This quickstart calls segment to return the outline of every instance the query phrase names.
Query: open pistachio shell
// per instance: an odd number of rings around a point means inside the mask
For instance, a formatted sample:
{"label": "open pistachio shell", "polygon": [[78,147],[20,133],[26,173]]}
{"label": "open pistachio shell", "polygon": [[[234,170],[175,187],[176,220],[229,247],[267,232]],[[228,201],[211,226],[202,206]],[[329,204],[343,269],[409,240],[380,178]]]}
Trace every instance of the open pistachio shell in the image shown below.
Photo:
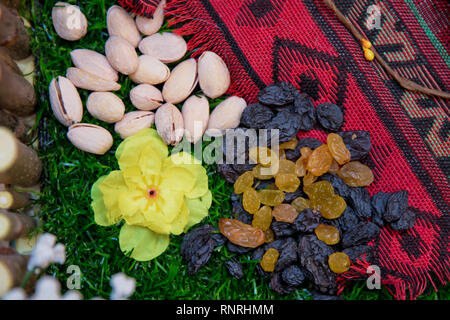
{"label": "open pistachio shell", "polygon": [[163,98],[161,92],[155,87],[151,85],[147,84],[142,84],[137,86],[130,91],[130,98],[133,105],[138,109],[146,111],[153,110],[161,106],[163,102]]}
{"label": "open pistachio shell", "polygon": [[115,124],[115,131],[124,139],[133,135],[144,129],[149,128],[153,125],[155,118],[155,113],[148,111],[135,111],[125,114],[124,118]]}
{"label": "open pistachio shell", "polygon": [[83,108],[81,99],[77,90],[70,80],[64,77],[60,76],[52,80],[49,87],[50,102],[52,110],[55,116],[60,123],[68,127],[75,123],[81,122],[83,115]]}

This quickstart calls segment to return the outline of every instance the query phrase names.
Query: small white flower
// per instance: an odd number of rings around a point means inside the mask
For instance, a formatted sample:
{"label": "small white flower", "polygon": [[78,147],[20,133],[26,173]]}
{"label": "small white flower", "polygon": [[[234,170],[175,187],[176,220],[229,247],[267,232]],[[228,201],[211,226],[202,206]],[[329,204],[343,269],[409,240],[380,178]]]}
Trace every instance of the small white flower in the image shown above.
{"label": "small white flower", "polygon": [[37,282],[35,290],[35,294],[30,298],[33,300],[61,300],[61,286],[59,281],[49,276],[44,276]]}
{"label": "small white flower", "polygon": [[65,261],[65,246],[62,244],[56,244],[56,236],[46,233],[39,237],[35,246],[33,249],[30,259],[28,263],[28,269],[32,270],[36,268],[46,269],[51,263],[56,263],[63,264]]}
{"label": "small white flower", "polygon": [[21,288],[14,288],[4,295],[3,295],[2,299],[5,300],[26,300],[27,298],[25,291]]}
{"label": "small white flower", "polygon": [[119,273],[112,276],[110,282],[112,289],[111,296],[111,300],[124,300],[128,298],[135,292],[136,284],[135,279],[127,276],[123,273]]}

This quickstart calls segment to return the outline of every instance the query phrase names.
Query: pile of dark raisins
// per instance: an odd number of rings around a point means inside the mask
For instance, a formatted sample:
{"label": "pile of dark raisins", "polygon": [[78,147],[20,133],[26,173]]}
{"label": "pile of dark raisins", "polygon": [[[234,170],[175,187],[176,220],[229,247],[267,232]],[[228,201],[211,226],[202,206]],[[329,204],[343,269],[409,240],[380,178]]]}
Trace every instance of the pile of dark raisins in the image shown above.
{"label": "pile of dark raisins", "polygon": [[[270,280],[270,288],[281,294],[288,294],[300,287],[308,285],[317,292],[318,299],[335,299],[337,291],[336,273],[331,270],[329,264],[329,257],[336,253],[347,255],[352,263],[363,258],[370,263],[375,262],[376,254],[373,249],[373,241],[378,238],[381,227],[388,223],[392,229],[400,231],[412,228],[416,220],[416,209],[408,207],[408,194],[405,190],[392,193],[379,192],[371,197],[365,187],[350,187],[336,174],[328,172],[320,176],[317,181],[328,181],[333,187],[336,194],[346,200],[347,207],[339,218],[330,220],[324,219],[317,210],[303,209],[292,223],[271,220],[270,228],[274,238],[255,248],[244,247],[231,242],[210,225],[202,226],[191,231],[185,236],[181,248],[181,254],[188,263],[188,269],[191,274],[196,273],[209,259],[215,247],[225,245],[229,252],[247,255],[251,260],[261,261],[265,253],[272,248],[279,253],[273,272],[264,271],[259,263],[255,266],[259,275]],[[285,82],[268,86],[258,94],[259,102],[248,106],[242,115],[240,128],[235,129],[234,134],[244,133],[248,129],[280,129],[280,143],[288,142],[296,138],[298,131],[308,131],[314,128],[317,122],[328,131],[339,131],[343,123],[343,113],[341,108],[331,103],[324,103],[315,108],[311,99],[308,95],[300,93],[291,85]],[[369,133],[364,131],[336,132],[342,139],[351,156],[351,161],[365,160],[371,149],[371,141]],[[239,155],[237,150],[233,150],[234,161],[241,156],[247,161],[243,164],[218,164],[218,171],[229,183],[235,183],[241,174],[252,170],[256,165],[249,163],[248,148],[247,144],[243,155]],[[254,217],[245,210],[242,204],[242,196],[233,193],[231,197],[232,211],[232,218],[251,226]],[[313,138],[304,138],[299,140],[295,149],[285,151],[286,160],[296,161],[301,155],[300,149],[308,146],[312,151],[324,144]],[[317,229],[319,225],[331,226],[338,230],[340,241],[329,246],[317,236]],[[243,267],[235,257],[225,262],[225,266],[233,277],[241,279],[245,273]],[[307,198],[301,186],[294,192],[285,194],[284,203],[290,204],[299,197]],[[257,180],[255,189],[263,190],[275,182],[271,180]]]}

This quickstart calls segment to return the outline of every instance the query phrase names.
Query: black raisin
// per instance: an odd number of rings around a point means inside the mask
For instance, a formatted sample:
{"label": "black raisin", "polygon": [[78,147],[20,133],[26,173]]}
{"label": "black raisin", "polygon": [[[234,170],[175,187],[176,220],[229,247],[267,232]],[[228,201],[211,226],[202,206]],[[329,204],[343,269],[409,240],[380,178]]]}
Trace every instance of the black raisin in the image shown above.
{"label": "black raisin", "polygon": [[311,210],[312,209],[305,209],[298,215],[293,224],[297,232],[313,232],[315,228],[319,225],[320,221],[321,215],[319,212]]}
{"label": "black raisin", "polygon": [[271,227],[272,230],[274,234],[277,238],[290,236],[294,234],[296,231],[294,225],[290,223],[283,222],[273,221]]}
{"label": "black raisin", "polygon": [[326,173],[319,178],[319,180],[322,180],[327,181],[331,183],[334,189],[335,193],[344,198],[348,198],[351,192],[351,188],[347,185],[346,185],[344,181],[336,175],[330,173]]}
{"label": "black raisin", "polygon": [[317,139],[309,137],[306,137],[304,138],[299,139],[299,143],[298,144],[299,150],[304,147],[308,147],[313,150],[324,144]]}
{"label": "black raisin", "polygon": [[324,103],[317,106],[317,117],[320,124],[326,129],[332,131],[338,131],[342,126],[344,118],[343,112],[341,108],[335,104],[331,103]]}
{"label": "black raisin", "polygon": [[294,200],[299,197],[307,198],[306,194],[305,194],[301,188],[300,188],[295,191],[296,192],[289,193],[285,193],[285,198],[284,203],[290,203]]}
{"label": "black raisin", "polygon": [[374,250],[372,246],[364,245],[358,245],[360,246],[355,246],[347,248],[343,250],[343,253],[347,254],[351,261],[355,263],[357,259],[361,259],[363,255],[365,255],[366,261],[370,263],[371,262],[373,261],[374,257]]}
{"label": "black raisin", "polygon": [[335,294],[337,290],[336,279],[336,275],[330,269],[328,265],[328,257],[334,252],[332,248],[321,241],[314,235],[305,235],[300,239],[298,247],[298,256],[302,267],[309,272],[315,285],[321,293]]}
{"label": "black raisin", "polygon": [[244,247],[231,243],[229,240],[226,244],[228,251],[235,253],[241,254],[250,252],[254,248]]}
{"label": "black raisin", "polygon": [[364,220],[370,218],[372,215],[372,208],[369,194],[366,188],[362,188],[358,187],[359,188],[352,188],[348,197],[347,202],[354,210],[359,219]]}
{"label": "black raisin", "polygon": [[291,265],[282,271],[282,279],[286,284],[291,286],[296,287],[300,286],[305,280],[305,274],[299,266],[295,265]]}
{"label": "black raisin", "polygon": [[212,236],[212,231],[213,229],[211,225],[206,225],[195,229],[190,232],[186,234],[184,238],[180,248],[180,252],[184,259],[188,261],[188,271],[190,274],[194,274],[199,271],[200,268],[207,263],[215,247],[215,242]]}
{"label": "black raisin", "polygon": [[262,90],[258,93],[258,98],[259,102],[265,105],[277,107],[284,106],[290,104],[294,102],[294,98],[298,91],[292,84],[284,82],[279,82],[281,83],[272,84],[268,86]]}
{"label": "black raisin", "polygon": [[231,164],[227,164],[223,163],[225,164],[217,164],[217,170],[220,175],[221,176],[227,181],[230,183],[234,184],[239,177],[239,174],[234,170],[232,165]]}
{"label": "black raisin", "polygon": [[407,230],[413,228],[417,218],[416,209],[410,207],[401,213],[400,219],[396,221],[391,223],[390,225],[393,229],[398,231]]}
{"label": "black raisin", "polygon": [[272,130],[278,130],[279,136],[279,143],[287,142],[293,139],[297,134],[300,129],[301,117],[297,114],[291,112],[287,110],[283,110],[276,115],[269,123],[267,127],[269,133],[273,134]]}
{"label": "black raisin", "polygon": [[340,132],[338,133],[343,139],[345,145],[350,152],[351,156],[351,161],[358,161],[366,158],[369,153],[371,149],[371,138],[369,132],[365,131],[347,131],[345,132]]}
{"label": "black raisin", "polygon": [[307,94],[303,93],[301,94],[297,94],[294,101],[294,106],[293,110],[301,116],[300,129],[304,131],[308,131],[312,130],[316,123],[316,113],[312,99]]}
{"label": "black raisin", "polygon": [[296,288],[287,284],[282,280],[281,273],[279,272],[274,272],[270,283],[270,288],[278,293],[282,295],[288,294],[294,291],[295,289]]}
{"label": "black raisin", "polygon": [[281,251],[275,267],[275,272],[281,271],[290,265],[294,264],[297,260],[297,244],[293,238],[287,238],[289,239],[283,247]]}
{"label": "black raisin", "polygon": [[243,278],[244,274],[242,264],[239,262],[234,258],[230,259],[225,262],[225,266],[232,277],[239,279]]}
{"label": "black raisin", "polygon": [[322,294],[316,291],[312,291],[312,296],[313,300],[324,300],[322,301],[331,300],[341,300],[343,299],[339,296],[335,295],[328,295]]}
{"label": "black raisin", "polygon": [[345,248],[365,244],[370,241],[378,237],[380,231],[379,227],[375,224],[371,222],[367,222],[361,221],[353,228],[344,233],[342,240],[342,246]]}
{"label": "black raisin", "polygon": [[381,227],[384,226],[384,222],[383,217],[386,207],[388,200],[391,194],[389,193],[380,192],[372,196],[371,202],[372,210],[372,221],[376,224]]}
{"label": "black raisin", "polygon": [[347,207],[342,215],[337,219],[331,220],[327,220],[329,224],[330,223],[338,228],[341,232],[345,232],[352,228],[357,224],[359,223],[359,220],[353,209],[349,206],[347,206]]}
{"label": "black raisin", "polygon": [[241,117],[241,125],[248,128],[261,129],[265,128],[270,121],[274,116],[273,111],[268,107],[258,103],[249,105],[245,108]]}
{"label": "black raisin", "polygon": [[393,222],[400,219],[402,213],[407,210],[408,204],[408,192],[404,190],[391,194],[387,202],[383,217],[387,222]]}

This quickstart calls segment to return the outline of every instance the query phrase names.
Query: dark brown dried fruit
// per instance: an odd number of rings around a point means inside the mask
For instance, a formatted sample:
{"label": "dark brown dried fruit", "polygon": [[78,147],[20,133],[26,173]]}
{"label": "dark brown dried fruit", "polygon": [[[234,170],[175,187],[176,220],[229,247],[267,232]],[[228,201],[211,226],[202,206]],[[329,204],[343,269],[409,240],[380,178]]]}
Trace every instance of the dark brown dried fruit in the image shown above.
{"label": "dark brown dried fruit", "polygon": [[273,111],[268,107],[259,103],[255,103],[247,106],[244,110],[241,117],[241,125],[248,128],[257,129],[264,129],[270,121],[274,116]]}
{"label": "dark brown dried fruit", "polygon": [[343,252],[348,255],[348,256],[352,262],[357,262],[358,259],[362,259],[363,255],[364,255],[367,262],[372,262],[373,260],[374,253],[373,252],[373,247],[366,245],[358,245],[360,246],[356,246],[344,249]]}
{"label": "dark brown dried fruit", "polygon": [[297,218],[294,222],[294,224],[296,231],[303,232],[313,232],[314,230],[319,224],[321,216],[319,212],[311,210],[312,209],[305,209],[299,214]]}
{"label": "dark brown dried fruit", "polygon": [[343,138],[344,143],[347,147],[351,154],[351,161],[357,161],[366,158],[369,153],[371,149],[371,140],[369,132],[365,131],[347,131],[345,132],[341,132],[337,133]]}
{"label": "dark brown dried fruit", "polygon": [[287,267],[297,262],[297,244],[293,238],[290,238],[286,239],[284,244],[280,252],[280,254],[277,262],[275,267],[275,271],[277,272],[281,271]]}
{"label": "dark brown dried fruit", "polygon": [[293,224],[284,222],[273,221],[271,227],[272,230],[277,238],[285,237],[293,235],[296,231],[296,230]]}
{"label": "dark brown dried fruit", "polygon": [[282,271],[281,275],[282,279],[286,284],[290,286],[297,287],[301,285],[305,280],[305,276],[306,277],[304,273],[300,267],[296,265],[291,265]]}
{"label": "dark brown dried fruit", "polygon": [[384,222],[383,218],[384,212],[385,212],[387,203],[391,195],[390,193],[378,192],[377,194],[373,195],[371,199],[372,215],[372,221],[376,224],[381,227],[384,226]]}
{"label": "dark brown dried fruit", "polygon": [[323,175],[320,178],[321,181],[327,181],[331,183],[336,193],[340,196],[344,198],[347,198],[350,194],[351,188],[345,184],[343,180],[336,175],[334,174],[327,173]]}
{"label": "dark brown dried fruit", "polygon": [[235,171],[232,165],[230,164],[217,164],[217,170],[220,175],[221,176],[227,181],[230,183],[234,184],[239,177],[239,173]]}
{"label": "dark brown dried fruit", "polygon": [[221,233],[226,237],[233,243],[244,247],[255,248],[261,245],[265,242],[265,238],[264,233],[261,229],[254,228],[237,220],[231,219],[223,218],[219,220],[219,228]]}
{"label": "dark brown dried fruit", "polygon": [[390,224],[391,228],[398,231],[407,230],[413,228],[417,218],[416,212],[417,210],[413,208],[410,207],[403,211],[400,217],[400,219]]}
{"label": "dark brown dried fruit", "polygon": [[344,233],[342,240],[342,246],[345,248],[365,244],[375,238],[379,236],[380,230],[378,226],[371,222],[367,222],[361,221],[356,226]]}
{"label": "dark brown dried fruit", "polygon": [[227,241],[226,246],[228,251],[234,253],[242,254],[247,253],[253,250],[253,248],[245,247],[238,245],[231,243],[233,242]]}
{"label": "dark brown dried fruit", "polygon": [[191,274],[195,274],[201,267],[207,263],[212,253],[215,246],[215,242],[212,236],[213,227],[210,225],[204,225],[193,230],[189,232],[184,236],[183,241],[180,247],[180,252],[182,256],[188,263],[188,272]]}
{"label": "dark brown dried fruit", "polygon": [[351,188],[350,193],[347,199],[348,203],[354,210],[357,216],[362,220],[370,218],[372,215],[372,209],[371,205],[370,196],[366,188]]}
{"label": "dark brown dried fruit", "polygon": [[399,219],[404,211],[406,211],[408,204],[408,192],[403,190],[391,194],[388,200],[386,205],[386,209],[383,216],[385,220],[389,222],[393,222]]}
{"label": "dark brown dried fruit", "polygon": [[258,98],[259,102],[265,105],[276,107],[280,107],[289,104],[293,103],[295,96],[298,91],[292,84],[285,82],[279,82],[281,83],[272,84],[268,86],[262,90],[258,93]]}
{"label": "dark brown dried fruit", "polygon": [[337,290],[336,279],[336,275],[329,269],[328,262],[328,257],[333,253],[333,249],[321,241],[314,235],[305,235],[300,239],[298,247],[298,256],[302,267],[306,269],[310,274],[314,283],[322,293],[334,294]]}
{"label": "dark brown dried fruit", "polygon": [[239,262],[234,258],[230,259],[225,262],[225,266],[232,277],[239,279],[243,278],[244,274],[242,264]]}
{"label": "dark brown dried fruit", "polygon": [[279,130],[279,143],[287,142],[293,139],[297,134],[300,129],[301,121],[301,116],[296,113],[291,112],[287,110],[282,110],[270,121],[266,128],[270,131],[271,130]]}
{"label": "dark brown dried fruit", "polygon": [[316,113],[313,102],[309,95],[304,93],[295,95],[295,97],[293,110],[301,116],[300,130],[307,131],[312,130],[316,123]]}
{"label": "dark brown dried fruit", "polygon": [[270,288],[276,292],[282,295],[288,294],[294,291],[295,289],[296,288],[285,283],[282,279],[281,273],[277,272],[274,272],[272,276],[270,284]]}
{"label": "dark brown dried fruit", "polygon": [[326,129],[332,131],[338,131],[342,126],[344,119],[343,111],[340,107],[332,103],[325,103],[318,105],[316,110],[317,112],[317,117],[320,124]]}

